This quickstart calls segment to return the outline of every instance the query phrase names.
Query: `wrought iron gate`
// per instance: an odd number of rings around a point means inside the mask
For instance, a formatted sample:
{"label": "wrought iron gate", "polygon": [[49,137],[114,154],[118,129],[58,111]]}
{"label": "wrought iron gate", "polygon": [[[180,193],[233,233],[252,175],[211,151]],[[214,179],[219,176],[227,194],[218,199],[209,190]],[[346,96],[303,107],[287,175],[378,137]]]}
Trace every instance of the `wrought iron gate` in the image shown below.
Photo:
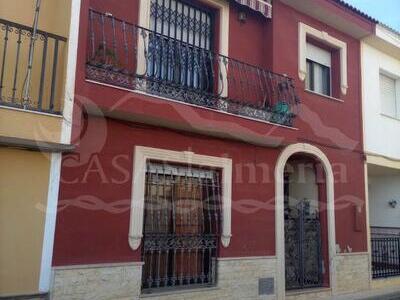
{"label": "wrought iron gate", "polygon": [[323,282],[322,273],[321,233],[319,215],[318,210],[312,208],[307,200],[302,200],[295,206],[291,208],[288,204],[285,208],[285,258],[286,290],[297,289],[301,289],[313,287],[321,287]]}

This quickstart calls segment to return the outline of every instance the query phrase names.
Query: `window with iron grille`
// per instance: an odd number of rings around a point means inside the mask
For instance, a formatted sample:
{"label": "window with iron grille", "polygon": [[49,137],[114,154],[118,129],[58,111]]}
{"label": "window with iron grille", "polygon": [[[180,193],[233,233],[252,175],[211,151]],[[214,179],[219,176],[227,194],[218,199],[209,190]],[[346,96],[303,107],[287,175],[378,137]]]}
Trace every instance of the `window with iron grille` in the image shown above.
{"label": "window with iron grille", "polygon": [[170,165],[148,162],[146,174],[145,201],[143,259],[144,263],[142,281],[142,288],[145,293],[154,290],[200,286],[213,286],[216,282],[216,262],[221,223],[221,191],[219,177],[219,171],[175,165]]}
{"label": "window with iron grille", "polygon": [[[180,90],[183,88],[196,91],[210,91],[213,89],[212,68],[210,59],[212,46],[213,12],[205,7],[199,7],[184,1],[172,0],[151,0],[150,17],[150,28],[154,33],[150,35],[148,48],[149,50],[149,58],[147,62],[147,78],[154,83],[152,88],[162,93],[171,93],[171,84]],[[163,90],[164,83],[169,83],[167,91]]]}

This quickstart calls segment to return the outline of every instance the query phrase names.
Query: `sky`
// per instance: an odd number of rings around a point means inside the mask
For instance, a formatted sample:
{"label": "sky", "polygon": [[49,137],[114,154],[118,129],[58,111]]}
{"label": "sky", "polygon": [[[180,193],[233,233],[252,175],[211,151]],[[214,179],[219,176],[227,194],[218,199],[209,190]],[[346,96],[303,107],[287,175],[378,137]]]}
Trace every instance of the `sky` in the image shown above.
{"label": "sky", "polygon": [[398,31],[400,31],[400,0],[345,0],[345,1],[376,19],[381,22],[389,26]]}

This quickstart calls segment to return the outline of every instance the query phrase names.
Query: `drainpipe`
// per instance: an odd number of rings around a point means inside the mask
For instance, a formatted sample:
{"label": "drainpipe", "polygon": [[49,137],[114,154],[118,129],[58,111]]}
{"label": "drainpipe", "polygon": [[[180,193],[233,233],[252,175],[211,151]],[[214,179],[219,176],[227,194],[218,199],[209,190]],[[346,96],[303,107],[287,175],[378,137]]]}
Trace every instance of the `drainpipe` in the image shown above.
{"label": "drainpipe", "polygon": [[28,62],[27,71],[24,83],[23,94],[22,101],[23,99],[23,106],[26,110],[29,106],[29,91],[31,83],[32,71],[33,62],[34,50],[35,42],[37,38],[37,34],[39,15],[40,10],[41,0],[36,0],[35,11],[32,33],[30,40],[29,52],[28,57]]}

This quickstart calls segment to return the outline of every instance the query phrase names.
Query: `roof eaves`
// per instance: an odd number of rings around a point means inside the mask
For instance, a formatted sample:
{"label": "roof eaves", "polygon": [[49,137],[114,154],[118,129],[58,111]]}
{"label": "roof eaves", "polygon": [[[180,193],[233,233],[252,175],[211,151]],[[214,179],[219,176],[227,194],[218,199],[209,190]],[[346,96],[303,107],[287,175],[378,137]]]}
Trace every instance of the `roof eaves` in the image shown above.
{"label": "roof eaves", "polygon": [[335,2],[344,7],[350,10],[364,18],[365,18],[372,22],[376,24],[380,23],[378,20],[369,15],[365,13],[359,9],[350,4],[343,0],[334,0]]}
{"label": "roof eaves", "polygon": [[400,36],[400,31],[397,30],[381,22],[379,22],[379,25],[382,26],[382,27],[396,35]]}

